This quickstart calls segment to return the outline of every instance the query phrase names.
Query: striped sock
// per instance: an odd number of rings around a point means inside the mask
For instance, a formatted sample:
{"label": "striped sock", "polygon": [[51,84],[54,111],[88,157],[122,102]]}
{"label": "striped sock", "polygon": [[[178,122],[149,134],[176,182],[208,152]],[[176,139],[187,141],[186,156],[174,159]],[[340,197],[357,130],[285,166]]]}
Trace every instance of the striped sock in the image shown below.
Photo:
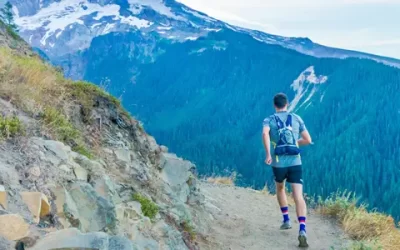
{"label": "striped sock", "polygon": [[298,219],[300,226],[300,230],[298,231],[302,231],[306,232],[306,217],[298,217]]}
{"label": "striped sock", "polygon": [[288,211],[288,207],[281,207],[281,211],[283,216],[283,221],[286,222],[290,220]]}

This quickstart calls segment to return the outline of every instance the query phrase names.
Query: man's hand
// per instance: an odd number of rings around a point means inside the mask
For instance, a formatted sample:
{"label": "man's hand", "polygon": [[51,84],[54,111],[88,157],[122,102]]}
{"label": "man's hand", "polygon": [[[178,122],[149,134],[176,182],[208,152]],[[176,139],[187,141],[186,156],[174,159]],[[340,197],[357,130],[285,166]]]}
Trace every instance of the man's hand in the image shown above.
{"label": "man's hand", "polygon": [[272,159],[271,155],[267,155],[266,160],[265,158],[265,162],[267,165],[271,165],[272,161]]}

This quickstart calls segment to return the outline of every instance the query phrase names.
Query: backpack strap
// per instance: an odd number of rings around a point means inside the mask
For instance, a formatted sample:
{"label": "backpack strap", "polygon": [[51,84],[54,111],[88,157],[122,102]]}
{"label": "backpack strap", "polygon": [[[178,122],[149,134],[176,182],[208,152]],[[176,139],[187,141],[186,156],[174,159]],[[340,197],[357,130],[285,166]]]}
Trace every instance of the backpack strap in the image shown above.
{"label": "backpack strap", "polygon": [[291,127],[292,125],[292,115],[290,114],[289,113],[286,121],[286,127]]}
{"label": "backpack strap", "polygon": [[278,128],[278,130],[282,129],[286,126],[285,125],[281,119],[276,115],[274,115],[275,120]]}

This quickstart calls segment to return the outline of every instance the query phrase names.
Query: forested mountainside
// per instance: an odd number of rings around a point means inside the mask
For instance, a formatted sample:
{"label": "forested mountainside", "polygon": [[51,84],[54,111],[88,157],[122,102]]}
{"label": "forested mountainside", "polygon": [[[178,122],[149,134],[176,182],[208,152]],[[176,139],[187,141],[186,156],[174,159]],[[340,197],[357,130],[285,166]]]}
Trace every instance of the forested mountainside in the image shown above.
{"label": "forested mountainside", "polygon": [[[238,184],[262,188],[266,183],[273,184],[270,168],[264,164],[264,153],[261,141],[262,120],[273,112],[271,97],[280,90],[289,94],[293,110],[302,116],[316,144],[304,150],[305,191],[309,194],[326,196],[338,190],[352,190],[372,206],[400,217],[400,211],[393,201],[399,196],[400,152],[400,107],[397,101],[400,88],[400,70],[368,60],[352,59],[343,60],[314,58],[277,46],[264,44],[244,35],[239,36],[230,30],[213,34],[204,39],[183,44],[165,44],[161,48],[166,51],[156,62],[142,66],[134,84],[111,85],[112,92],[117,96],[122,96],[125,105],[144,122],[144,126],[162,143],[195,162],[203,175],[228,175],[233,171],[239,173]],[[107,76],[111,82],[130,83],[132,75],[120,73],[129,70],[123,66],[129,64],[115,58],[114,50],[96,52],[103,55],[102,60],[92,60],[93,69],[86,72],[86,78],[97,81]],[[109,60],[113,60],[116,68],[109,68]],[[223,47],[216,50],[216,43]],[[117,34],[115,39],[122,39]],[[116,53],[123,54],[123,49]]]}
{"label": "forested mountainside", "polygon": [[273,111],[271,101],[274,94],[282,91],[288,93],[293,105],[293,110],[302,115],[315,141],[315,145],[305,149],[304,158],[306,190],[308,194],[326,196],[332,192],[345,189],[356,192],[366,202],[399,218],[400,210],[393,201],[398,200],[400,133],[398,127],[400,116],[399,97],[400,69],[386,65],[398,66],[398,60],[320,46],[305,38],[287,38],[234,27],[197,12],[171,0],[150,2],[144,1],[72,1],[46,1],[41,5],[32,2],[35,8],[29,10],[23,2],[13,1],[18,11],[16,20],[24,38],[47,55],[54,64],[61,65],[69,77],[89,80],[107,88],[114,96],[121,97],[126,108],[144,122],[144,126],[162,143],[170,147],[179,154],[195,162],[202,175],[228,175],[235,170],[239,175],[236,183],[260,188],[272,184],[271,170],[263,164],[264,154],[260,137],[262,120]]}

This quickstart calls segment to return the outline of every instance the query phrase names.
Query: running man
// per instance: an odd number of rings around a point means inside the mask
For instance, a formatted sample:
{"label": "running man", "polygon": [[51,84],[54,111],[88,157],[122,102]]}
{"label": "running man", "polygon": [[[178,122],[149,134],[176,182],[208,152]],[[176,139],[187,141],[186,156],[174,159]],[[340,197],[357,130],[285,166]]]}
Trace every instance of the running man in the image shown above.
{"label": "running man", "polygon": [[[285,180],[291,184],[293,196],[295,202],[297,215],[300,226],[298,239],[300,247],[308,247],[306,231],[306,217],[307,209],[303,194],[302,163],[300,153],[299,146],[310,145],[312,141],[303,121],[298,115],[288,112],[288,99],[285,94],[280,93],[275,96],[273,100],[276,113],[265,119],[263,123],[263,131],[262,138],[266,153],[266,158],[265,163],[272,166],[273,172],[275,179],[277,197],[283,216],[283,223],[280,228],[282,230],[291,229],[291,224],[288,212],[288,205],[285,190]],[[271,149],[271,142],[274,147]]]}

